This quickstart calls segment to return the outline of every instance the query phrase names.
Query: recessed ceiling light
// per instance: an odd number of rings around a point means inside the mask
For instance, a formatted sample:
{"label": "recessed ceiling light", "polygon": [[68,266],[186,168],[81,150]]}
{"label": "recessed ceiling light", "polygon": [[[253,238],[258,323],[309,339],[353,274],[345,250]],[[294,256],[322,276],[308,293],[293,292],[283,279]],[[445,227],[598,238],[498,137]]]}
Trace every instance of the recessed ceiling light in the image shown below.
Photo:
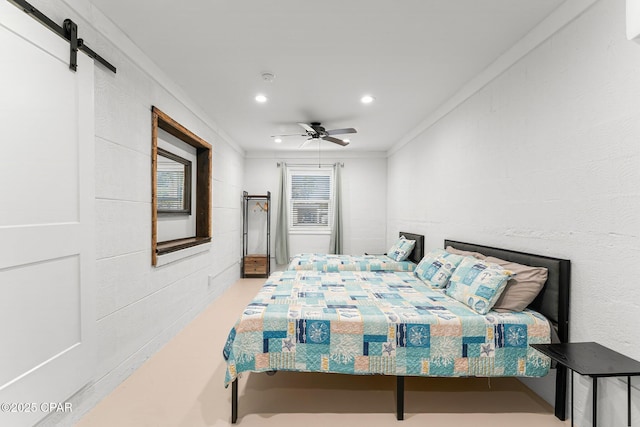
{"label": "recessed ceiling light", "polygon": [[369,95],[366,95],[361,98],[361,102],[365,104],[368,104],[373,102],[375,98],[373,96]]}
{"label": "recessed ceiling light", "polygon": [[267,97],[265,95],[259,94],[255,96],[255,98],[256,102],[261,103],[265,103],[267,101]]}
{"label": "recessed ceiling light", "polygon": [[282,141],[282,139],[280,138],[275,138],[274,141],[276,143],[281,143]]}

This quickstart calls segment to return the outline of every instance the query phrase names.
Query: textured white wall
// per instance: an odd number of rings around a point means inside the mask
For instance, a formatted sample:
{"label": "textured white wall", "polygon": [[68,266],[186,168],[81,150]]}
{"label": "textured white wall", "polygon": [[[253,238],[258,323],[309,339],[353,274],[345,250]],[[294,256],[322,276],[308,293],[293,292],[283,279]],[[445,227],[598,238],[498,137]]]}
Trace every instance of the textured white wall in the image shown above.
{"label": "textured white wall", "polygon": [[[636,325],[640,310],[640,289],[636,280],[640,275],[640,46],[625,39],[624,0],[601,0],[403,148],[393,153],[388,160],[388,240],[403,228],[424,232],[428,249],[441,247],[444,237],[571,259],[572,263],[571,318],[570,337],[571,341],[596,341],[640,360],[640,342]],[[601,425],[626,425],[626,397],[623,382],[614,379],[602,380],[599,408]],[[590,380],[576,380],[576,413],[578,426],[591,425]],[[633,418],[640,417],[640,394],[633,390]],[[421,184],[414,186],[404,185],[412,180]]]}
{"label": "textured white wall", "polygon": [[[240,239],[240,210],[236,199],[242,188],[244,153],[238,146],[219,132],[215,124],[208,118],[127,39],[84,0],[68,0],[74,9],[57,0],[38,7],[58,23],[71,16],[78,24],[81,35],[90,46],[117,67],[116,75],[99,66],[77,71],[95,73],[96,216],[97,264],[97,363],[94,381],[70,399],[74,410],[71,414],[50,416],[41,425],[71,425],[103,398],[168,341],[239,277]],[[212,220],[213,237],[210,250],[158,268],[151,267],[151,105],[156,106],[213,146]]]}
{"label": "textured white wall", "polygon": [[[342,174],[344,238],[343,242],[344,254],[360,254],[366,252],[383,252],[387,250],[385,246],[387,161],[384,153],[356,152],[326,152],[321,155],[321,164],[332,164],[339,161],[344,163]],[[275,257],[274,249],[279,193],[279,169],[276,164],[283,161],[288,163],[317,165],[318,161],[317,153],[298,152],[248,152],[245,161],[244,189],[252,194],[263,194],[270,190],[272,194],[271,233],[272,257]],[[292,235],[290,239],[290,256],[302,252],[328,252],[330,235]]]}

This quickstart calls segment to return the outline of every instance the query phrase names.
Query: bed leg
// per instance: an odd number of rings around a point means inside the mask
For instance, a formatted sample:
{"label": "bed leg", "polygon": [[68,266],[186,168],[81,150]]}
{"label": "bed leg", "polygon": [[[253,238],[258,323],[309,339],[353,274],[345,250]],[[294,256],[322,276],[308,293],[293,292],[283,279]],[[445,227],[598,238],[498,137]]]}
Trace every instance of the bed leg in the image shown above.
{"label": "bed leg", "polygon": [[563,421],[566,420],[566,411],[567,389],[567,368],[557,363],[556,370],[556,379],[555,402],[555,415],[558,419]]}
{"label": "bed leg", "polygon": [[237,378],[232,382],[231,387],[231,424],[235,424],[237,420],[238,398],[238,386],[237,382],[238,382]]}
{"label": "bed leg", "polygon": [[404,418],[404,376],[397,376],[396,387],[396,414],[397,420],[403,420]]}

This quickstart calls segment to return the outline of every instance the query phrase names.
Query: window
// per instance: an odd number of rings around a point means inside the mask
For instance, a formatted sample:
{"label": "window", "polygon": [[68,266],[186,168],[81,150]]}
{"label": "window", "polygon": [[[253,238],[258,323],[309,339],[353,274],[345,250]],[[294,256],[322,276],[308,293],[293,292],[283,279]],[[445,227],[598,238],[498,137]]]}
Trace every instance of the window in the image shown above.
{"label": "window", "polygon": [[[169,258],[174,257],[170,253],[211,242],[211,145],[153,106],[152,113],[152,265],[159,265],[159,256],[166,255],[160,264],[168,262]],[[176,140],[169,144],[165,143],[170,140]]]}
{"label": "window", "polygon": [[331,214],[333,202],[333,170],[329,168],[315,168],[292,168],[288,170],[290,232],[330,232],[331,222]]}

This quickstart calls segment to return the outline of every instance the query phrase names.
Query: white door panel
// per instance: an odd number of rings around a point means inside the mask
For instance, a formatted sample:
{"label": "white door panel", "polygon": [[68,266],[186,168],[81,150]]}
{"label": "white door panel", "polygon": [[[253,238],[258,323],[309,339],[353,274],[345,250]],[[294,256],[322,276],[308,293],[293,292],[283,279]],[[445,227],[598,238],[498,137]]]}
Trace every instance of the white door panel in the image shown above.
{"label": "white door panel", "polygon": [[0,145],[0,275],[0,383],[0,403],[33,404],[30,412],[0,412],[0,426],[30,426],[48,414],[43,403],[51,402],[62,403],[91,379],[95,365],[95,235],[93,61],[82,53],[78,53],[78,71],[74,73],[68,68],[69,44],[10,3],[0,1]]}
{"label": "white door panel", "polygon": [[[0,300],[0,325],[17,325],[3,332],[6,338],[3,342],[2,358],[9,363],[3,363],[0,372],[0,384],[6,384],[30,371],[33,367],[38,366],[81,341],[80,326],[80,292],[79,259],[77,255],[13,268],[3,272],[3,286],[2,293],[11,295],[14,300],[4,299]],[[29,304],[17,303],[13,301],[25,301]],[[39,319],[35,323],[32,319]]]}
{"label": "white door panel", "polygon": [[[77,247],[79,240],[86,237],[82,235],[83,229],[77,222],[69,224],[59,224],[28,226],[10,227],[0,226],[0,241],[4,248],[6,242],[21,242],[13,247],[0,249],[6,249],[0,258],[0,269],[47,260],[57,257],[69,256],[78,253]],[[0,189],[0,194],[4,191]]]}

